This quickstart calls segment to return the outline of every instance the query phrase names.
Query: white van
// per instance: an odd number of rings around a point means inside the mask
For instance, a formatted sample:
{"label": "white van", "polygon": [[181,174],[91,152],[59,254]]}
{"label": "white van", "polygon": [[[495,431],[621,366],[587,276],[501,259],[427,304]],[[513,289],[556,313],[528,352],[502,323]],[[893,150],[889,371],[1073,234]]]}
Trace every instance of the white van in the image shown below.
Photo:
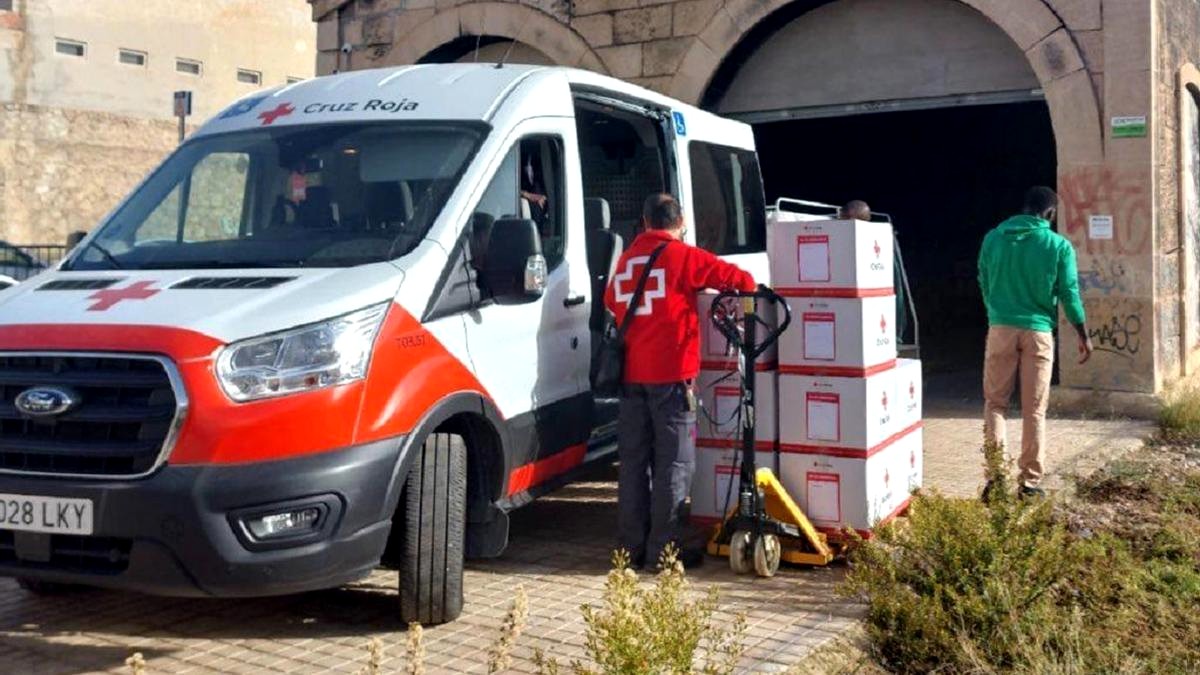
{"label": "white van", "polygon": [[642,200],[653,191],[674,192],[686,208],[690,238],[766,277],[763,191],[750,128],[613,79],[572,69],[464,64],[399,67],[313,79],[244,98],[208,122],[162,164],[57,268],[0,294],[0,572],[37,591],[69,582],[180,596],[261,596],[337,586],[366,575],[387,557],[400,567],[399,616],[405,621],[444,622],[461,613],[463,556],[499,556],[508,541],[508,511],[565,482],[581,466],[613,456],[615,401],[594,399],[588,382],[591,345],[604,315],[599,301],[622,244],[635,236]]}

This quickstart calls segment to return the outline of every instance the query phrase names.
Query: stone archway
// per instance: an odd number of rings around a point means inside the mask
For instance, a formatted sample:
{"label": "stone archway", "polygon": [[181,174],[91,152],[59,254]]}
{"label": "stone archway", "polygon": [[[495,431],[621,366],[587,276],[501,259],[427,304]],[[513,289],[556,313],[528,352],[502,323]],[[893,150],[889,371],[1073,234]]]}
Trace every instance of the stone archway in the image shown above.
{"label": "stone archway", "polygon": [[589,45],[578,33],[546,13],[522,4],[499,2],[480,2],[460,5],[440,12],[402,34],[397,35],[392,50],[374,63],[379,66],[415,63],[438,48],[467,36],[487,35],[497,37],[532,46],[559,65],[582,68],[607,74],[605,66]]}
{"label": "stone archway", "polygon": [[[1104,151],[1099,102],[1079,48],[1059,17],[1041,0],[959,0],[980,12],[1012,39],[1026,55],[1044,91],[1054,130],[1061,174],[1073,166],[1097,164],[1104,160]],[[668,94],[685,101],[698,102],[707,90],[723,61],[756,25],[770,20],[772,15],[793,0],[767,0],[759,2],[728,2],[716,12],[686,53],[669,86]]]}

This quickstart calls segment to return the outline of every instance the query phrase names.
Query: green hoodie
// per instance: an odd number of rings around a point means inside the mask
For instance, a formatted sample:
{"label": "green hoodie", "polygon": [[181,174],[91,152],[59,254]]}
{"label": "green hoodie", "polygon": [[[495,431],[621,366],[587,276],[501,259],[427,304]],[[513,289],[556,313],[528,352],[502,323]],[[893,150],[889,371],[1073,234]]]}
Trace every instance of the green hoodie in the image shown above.
{"label": "green hoodie", "polygon": [[1056,324],[1058,302],[1062,303],[1066,317],[1072,325],[1084,323],[1085,313],[1079,293],[1075,252],[1069,241],[1051,230],[1049,222],[1036,216],[1017,215],[1002,223],[985,236],[980,252],[978,264],[978,278],[990,324],[994,326],[1007,326],[1043,332],[1051,332]]}

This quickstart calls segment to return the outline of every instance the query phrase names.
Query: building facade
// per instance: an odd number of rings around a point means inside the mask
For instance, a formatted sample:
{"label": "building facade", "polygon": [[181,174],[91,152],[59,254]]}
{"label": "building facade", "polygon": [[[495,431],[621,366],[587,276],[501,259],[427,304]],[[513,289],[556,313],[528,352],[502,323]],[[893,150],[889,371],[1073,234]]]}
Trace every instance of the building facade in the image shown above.
{"label": "building facade", "polygon": [[305,0],[206,0],[199,2],[104,0],[0,0],[0,239],[19,244],[61,243],[68,232],[91,229],[179,140],[171,97],[176,90],[193,91],[193,123],[201,122],[237,98],[259,89],[314,75],[315,31]]}
{"label": "building facade", "polygon": [[1079,253],[1080,281],[1097,352],[1089,364],[1079,366],[1073,338],[1060,340],[1057,399],[1087,408],[1128,411],[1200,367],[1200,69],[1200,8],[1191,0],[529,0],[510,2],[446,0],[310,0],[318,31],[318,73],[412,63],[479,59],[550,63],[587,68],[629,80],[755,125],[769,199],[787,195],[834,201],[861,196],[894,216],[918,298],[923,354],[929,368],[953,370],[980,354],[983,318],[974,279],[975,255],[982,233],[1018,208],[1021,191],[1030,184],[1056,185],[1063,202],[1057,226]]}

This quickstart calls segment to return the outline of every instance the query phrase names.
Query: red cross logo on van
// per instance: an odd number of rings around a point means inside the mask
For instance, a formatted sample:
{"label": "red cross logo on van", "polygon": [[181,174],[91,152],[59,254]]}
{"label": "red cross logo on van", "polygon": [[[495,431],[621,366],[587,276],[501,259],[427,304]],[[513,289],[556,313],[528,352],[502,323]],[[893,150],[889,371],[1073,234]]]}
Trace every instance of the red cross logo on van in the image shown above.
{"label": "red cross logo on van", "polygon": [[911,382],[910,383],[909,389],[910,399],[915,399],[915,383]]}
{"label": "red cross logo on van", "polygon": [[882,405],[885,411],[887,410],[888,404],[888,398],[886,392],[883,392],[882,397]]}
{"label": "red cross logo on van", "polygon": [[884,479],[885,486],[889,485],[890,483],[890,477],[889,473],[887,469],[885,469],[885,472],[883,477]]}
{"label": "red cross logo on van", "polygon": [[915,456],[915,451],[910,451],[910,467],[915,468],[916,459]]}
{"label": "red cross logo on van", "polygon": [[287,116],[293,113],[296,109],[289,103],[285,102],[280,104],[274,109],[260,113],[257,117],[262,120],[262,125],[269,125],[281,117]]}
{"label": "red cross logo on van", "polygon": [[874,252],[877,258],[879,258],[881,254],[881,247],[877,239],[874,243]]}
{"label": "red cross logo on van", "polygon": [[887,327],[887,323],[885,315],[881,315],[880,325],[881,333],[886,333]]}
{"label": "red cross logo on van", "polygon": [[120,302],[127,300],[144,300],[158,294],[160,290],[150,288],[154,281],[138,281],[124,288],[118,289],[107,289],[98,291],[87,297],[94,303],[86,309],[89,311],[106,311]]}

